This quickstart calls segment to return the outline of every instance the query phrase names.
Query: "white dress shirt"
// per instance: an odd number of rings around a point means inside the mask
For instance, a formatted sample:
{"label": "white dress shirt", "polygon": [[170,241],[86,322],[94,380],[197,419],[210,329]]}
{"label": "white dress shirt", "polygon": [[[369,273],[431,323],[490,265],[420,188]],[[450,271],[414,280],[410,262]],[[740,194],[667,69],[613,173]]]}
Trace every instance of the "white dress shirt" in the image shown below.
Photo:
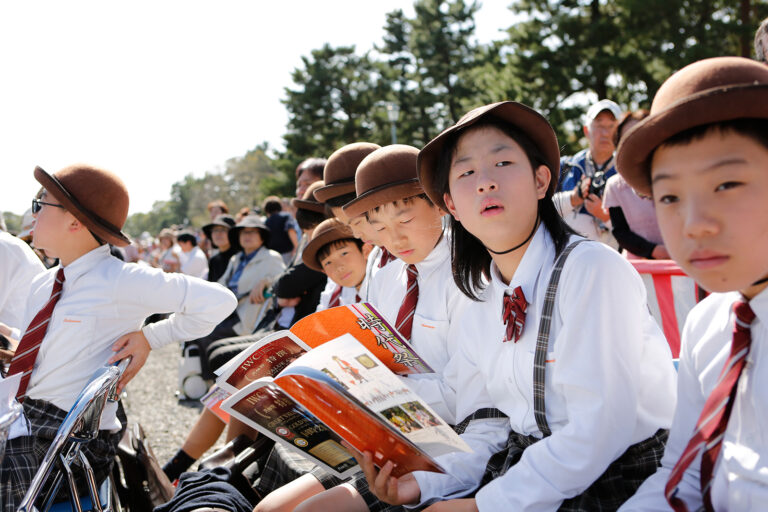
{"label": "white dress shirt", "polygon": [[36,275],[44,271],[45,267],[30,247],[22,240],[8,233],[0,231],[0,321],[8,326],[13,330],[12,337],[18,339],[20,335],[20,329],[27,325],[22,325],[30,283]]}
{"label": "white dress shirt", "polygon": [[[768,383],[768,290],[764,290],[749,302],[756,315],[751,327],[752,342],[745,366],[739,381],[736,398],[723,439],[720,457],[715,468],[711,494],[714,511],[744,511],[765,510],[768,504]],[[734,322],[732,304],[741,297],[738,292],[722,294],[711,294],[689,312],[683,332],[679,366],[678,403],[662,463],[662,467],[642,485],[634,497],[624,504],[621,511],[666,511],[670,509],[664,495],[664,489],[671,471],[688,444],[707,398],[715,386],[730,352]],[[688,468],[679,486],[678,496],[687,504],[689,510],[696,510],[703,505],[700,481],[701,458],[699,454]]]}
{"label": "white dress shirt", "polygon": [[[564,499],[581,494],[631,445],[653,436],[660,428],[669,428],[675,406],[675,373],[669,346],[647,308],[645,287],[633,267],[616,252],[599,243],[585,242],[575,248],[565,263],[554,306],[547,358],[545,389],[546,416],[552,435],[527,448],[520,461],[501,477],[480,489],[476,496],[479,511],[514,510],[556,510]],[[521,434],[542,437],[535,420],[533,398],[533,371],[538,325],[555,256],[554,243],[543,225],[537,231],[509,285],[504,284],[496,267],[491,265],[491,282],[484,292],[483,301],[470,303],[453,322],[460,326],[459,354],[445,371],[445,378],[457,391],[458,417],[466,416],[487,400],[510,417],[504,427],[490,432],[488,423],[471,424],[463,436],[474,452],[451,454],[438,458],[449,474],[415,472],[423,502],[437,498],[446,499],[466,494],[478,486],[489,456],[504,446],[510,428]],[[523,332],[519,342],[505,341],[505,326],[502,319],[503,296],[520,285],[528,304]]]}
{"label": "white dress shirt", "polygon": [[[419,295],[413,321],[410,345],[435,370],[434,374],[413,375],[402,379],[449,424],[454,424],[464,418],[456,416],[455,403],[455,392],[442,381],[442,373],[457,350],[459,341],[456,318],[472,301],[458,289],[453,279],[447,235],[444,234],[436,246],[422,262],[417,263]],[[407,289],[407,264],[397,258],[377,271],[369,286],[369,300],[390,324],[394,325]]]}
{"label": "white dress shirt", "polygon": [[182,252],[180,256],[181,266],[180,271],[184,274],[204,279],[207,279],[208,271],[208,260],[202,250],[198,246],[194,246],[189,252]]}
{"label": "white dress shirt", "polygon": [[[65,278],[62,294],[54,309],[47,332],[41,345],[27,391],[29,397],[48,401],[64,410],[69,410],[80,392],[97,369],[104,365],[113,354],[112,346],[121,336],[141,329],[153,349],[170,343],[203,337],[234,310],[236,303],[234,295],[223,286],[176,273],[166,273],[161,270],[124,262],[111,256],[107,244],[91,251],[64,267]],[[38,275],[31,283],[26,315],[25,328],[49,299],[58,267]],[[153,313],[174,313],[167,319],[142,327],[144,319]],[[116,421],[113,415],[109,418],[102,416],[102,429],[113,429]]]}
{"label": "white dress shirt", "polygon": [[[338,286],[338,285],[329,278],[325,288],[321,294],[319,302],[315,312],[320,311],[328,308],[331,298]],[[358,291],[355,287],[342,287],[339,299],[340,301],[339,306],[354,304],[358,302],[362,302],[362,300],[357,301]]]}
{"label": "white dress shirt", "polygon": [[375,245],[369,254],[366,265],[366,274],[360,287],[359,293],[362,302],[369,302],[369,285],[374,276],[380,271],[379,264],[382,252],[382,248]]}

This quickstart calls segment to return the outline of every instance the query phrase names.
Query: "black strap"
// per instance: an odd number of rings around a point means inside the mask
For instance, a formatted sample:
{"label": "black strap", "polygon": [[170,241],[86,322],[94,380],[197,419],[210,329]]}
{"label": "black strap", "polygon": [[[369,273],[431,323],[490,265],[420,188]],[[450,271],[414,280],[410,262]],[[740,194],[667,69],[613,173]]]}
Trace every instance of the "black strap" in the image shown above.
{"label": "black strap", "polygon": [[495,419],[508,418],[507,415],[498,409],[494,408],[481,408],[472,413],[459,423],[451,427],[458,434],[464,433],[466,429],[472,421],[486,419]]}
{"label": "black strap", "polygon": [[537,425],[544,437],[552,435],[546,419],[545,398],[545,376],[546,358],[553,310],[558,286],[563,267],[568,256],[575,247],[586,240],[580,239],[567,246],[556,260],[547,289],[539,325],[533,371],[533,385],[534,413]]}

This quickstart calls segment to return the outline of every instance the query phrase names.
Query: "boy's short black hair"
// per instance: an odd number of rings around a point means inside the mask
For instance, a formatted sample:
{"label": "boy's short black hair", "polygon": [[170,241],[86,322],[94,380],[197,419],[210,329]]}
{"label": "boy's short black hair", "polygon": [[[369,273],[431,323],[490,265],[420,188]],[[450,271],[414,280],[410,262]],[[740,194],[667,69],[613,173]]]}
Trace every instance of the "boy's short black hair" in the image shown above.
{"label": "boy's short black hair", "polygon": [[344,238],[342,239],[335,240],[324,245],[317,251],[316,256],[317,263],[322,267],[322,260],[328,256],[332,251],[345,245],[351,241],[358,249],[362,253],[363,242],[356,238]]}
{"label": "boy's short black hair", "polygon": [[722,133],[731,132],[744,136],[753,140],[768,150],[768,119],[758,118],[742,118],[738,119],[707,124],[694,127],[676,134],[663,142],[659,147],[668,146],[681,146],[686,145],[698,140],[715,131]]}
{"label": "boy's short black hair", "polygon": [[[423,199],[431,207],[435,206],[426,193],[423,193],[396,200],[386,204],[391,204],[396,207],[399,203],[403,203],[405,205],[411,203],[416,199]],[[379,212],[384,205],[380,205],[375,207],[370,211],[365,213],[366,219],[369,219],[369,212]]]}
{"label": "boy's short black hair", "polygon": [[187,242],[191,243],[193,247],[197,245],[197,240],[195,236],[193,234],[189,233],[181,233],[177,235],[177,242]]}
{"label": "boy's short black hair", "polygon": [[300,229],[306,231],[314,228],[328,217],[325,214],[318,212],[301,208],[296,208],[295,218]]}

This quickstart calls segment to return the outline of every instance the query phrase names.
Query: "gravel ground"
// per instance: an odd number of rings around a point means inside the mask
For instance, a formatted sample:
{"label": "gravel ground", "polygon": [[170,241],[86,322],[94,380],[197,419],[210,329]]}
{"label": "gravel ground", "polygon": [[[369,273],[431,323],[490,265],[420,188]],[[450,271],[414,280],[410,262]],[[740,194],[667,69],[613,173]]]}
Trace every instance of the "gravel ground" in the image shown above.
{"label": "gravel ground", "polygon": [[[153,451],[161,465],[170,459],[181,446],[186,436],[202,410],[202,404],[198,401],[178,401],[176,394],[178,379],[178,368],[181,355],[180,345],[173,344],[152,351],[146,363],[134,380],[129,383],[123,396],[124,404],[128,418],[139,422],[143,427]],[[220,447],[223,443],[224,435],[222,435],[219,442],[212,450]]]}

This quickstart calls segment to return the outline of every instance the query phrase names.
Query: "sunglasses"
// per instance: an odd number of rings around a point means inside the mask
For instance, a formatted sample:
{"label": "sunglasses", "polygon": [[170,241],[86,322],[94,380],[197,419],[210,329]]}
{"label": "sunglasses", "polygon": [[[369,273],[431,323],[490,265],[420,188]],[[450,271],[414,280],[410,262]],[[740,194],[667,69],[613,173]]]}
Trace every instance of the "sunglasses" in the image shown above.
{"label": "sunglasses", "polygon": [[46,202],[42,201],[38,199],[32,199],[32,206],[31,210],[33,214],[37,213],[41,210],[43,205],[46,205],[60,208],[65,209],[63,205]]}

